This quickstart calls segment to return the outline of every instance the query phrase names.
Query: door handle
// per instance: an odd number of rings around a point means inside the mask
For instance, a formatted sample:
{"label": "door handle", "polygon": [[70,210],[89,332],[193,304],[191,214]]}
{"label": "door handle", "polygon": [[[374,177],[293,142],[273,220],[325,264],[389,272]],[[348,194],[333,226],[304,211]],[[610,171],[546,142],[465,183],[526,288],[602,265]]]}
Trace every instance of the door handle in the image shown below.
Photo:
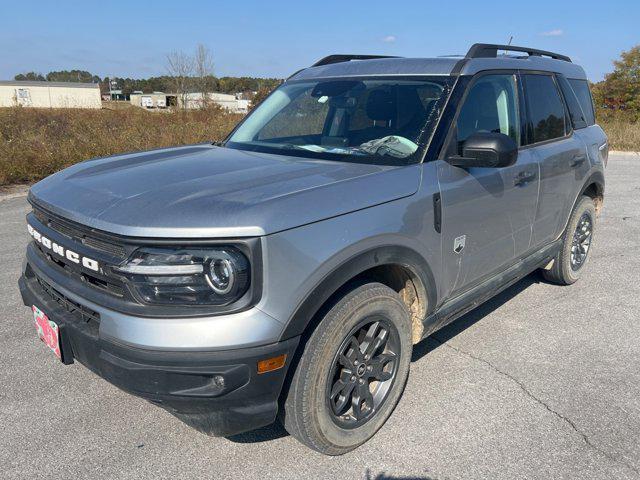
{"label": "door handle", "polygon": [[579,155],[574,156],[570,164],[571,168],[576,167],[582,164],[586,159],[586,155],[582,154],[577,154]]}
{"label": "door handle", "polygon": [[514,185],[517,186],[522,186],[528,183],[536,178],[536,172],[528,171],[523,171],[518,173],[518,174],[514,176]]}

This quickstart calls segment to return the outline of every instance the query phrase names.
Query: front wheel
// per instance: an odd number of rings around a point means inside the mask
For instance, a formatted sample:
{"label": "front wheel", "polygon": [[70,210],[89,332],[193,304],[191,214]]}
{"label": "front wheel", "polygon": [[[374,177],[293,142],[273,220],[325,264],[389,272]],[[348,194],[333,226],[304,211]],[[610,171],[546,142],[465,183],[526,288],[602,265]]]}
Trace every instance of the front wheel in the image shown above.
{"label": "front wheel", "polygon": [[551,270],[543,270],[543,275],[546,280],[563,285],[570,285],[577,281],[581,276],[589,258],[591,252],[596,219],[596,213],[593,200],[589,197],[583,195],[576,205],[572,213],[562,238],[562,246],[555,258]]}
{"label": "front wheel", "polygon": [[395,291],[379,283],[369,283],[356,288],[347,294],[325,315],[307,343],[286,396],[282,418],[285,427],[290,434],[309,447],[327,455],[338,455],[346,453],[370,439],[389,417],[400,398],[407,378],[412,350],[410,316],[403,302]]}

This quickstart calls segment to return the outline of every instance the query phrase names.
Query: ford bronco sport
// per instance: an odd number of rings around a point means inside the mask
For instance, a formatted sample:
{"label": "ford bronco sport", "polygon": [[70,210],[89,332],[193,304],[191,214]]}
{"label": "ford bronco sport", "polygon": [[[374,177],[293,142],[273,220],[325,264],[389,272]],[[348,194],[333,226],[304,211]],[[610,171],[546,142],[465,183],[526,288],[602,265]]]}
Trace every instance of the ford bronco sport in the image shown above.
{"label": "ford bronco sport", "polygon": [[585,72],[564,55],[522,47],[475,44],[464,57],[422,59],[334,54],[291,76],[238,125],[224,142],[126,154],[78,163],[32,186],[29,197],[33,210],[26,216],[31,240],[19,283],[25,305],[31,307],[39,334],[65,365],[78,361],[119,388],[153,402],[195,428],[210,435],[229,436],[271,424],[278,416],[289,433],[311,448],[330,455],[346,453],[371,438],[393,412],[407,379],[414,344],[538,268],[548,280],[567,286],[579,279],[590,256],[597,214],[602,204],[608,140],[596,121]]}

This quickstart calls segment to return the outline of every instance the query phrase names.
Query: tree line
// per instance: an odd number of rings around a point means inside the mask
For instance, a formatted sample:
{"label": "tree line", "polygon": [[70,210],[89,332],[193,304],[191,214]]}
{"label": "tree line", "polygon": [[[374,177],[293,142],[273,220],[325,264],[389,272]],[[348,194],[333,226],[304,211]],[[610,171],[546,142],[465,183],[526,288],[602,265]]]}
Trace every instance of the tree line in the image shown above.
{"label": "tree line", "polygon": [[[127,95],[137,91],[145,93],[151,93],[155,91],[185,95],[189,92],[209,93],[214,92],[229,93],[270,91],[281,83],[281,79],[274,78],[215,76],[213,57],[210,50],[206,46],[199,44],[192,55],[181,51],[174,51],[166,56],[166,65],[167,75],[140,79],[116,77],[102,77],[83,70],[68,70],[54,71],[44,74],[32,71],[15,75],[14,79],[20,81],[36,81],[98,83],[103,94],[107,94],[112,90],[121,90],[123,94]],[[208,99],[205,94],[204,100]]]}
{"label": "tree line", "polygon": [[[145,93],[150,93],[156,91],[173,92],[176,78],[169,75],[138,79],[134,78],[110,77],[101,78],[88,72],[75,70],[67,71],[51,72],[45,75],[40,73],[30,72],[15,75],[14,79],[20,81],[78,82],[87,83],[99,83],[102,93],[108,93],[110,79],[115,81],[114,89],[121,89],[125,95],[136,91],[141,91]],[[209,75],[204,77],[208,90],[222,93],[253,92],[265,89],[271,90],[280,84],[283,80],[275,78],[245,77],[234,77],[230,76],[220,77]],[[194,88],[196,81],[186,81],[187,84],[191,83]],[[196,91],[193,87],[189,89]]]}

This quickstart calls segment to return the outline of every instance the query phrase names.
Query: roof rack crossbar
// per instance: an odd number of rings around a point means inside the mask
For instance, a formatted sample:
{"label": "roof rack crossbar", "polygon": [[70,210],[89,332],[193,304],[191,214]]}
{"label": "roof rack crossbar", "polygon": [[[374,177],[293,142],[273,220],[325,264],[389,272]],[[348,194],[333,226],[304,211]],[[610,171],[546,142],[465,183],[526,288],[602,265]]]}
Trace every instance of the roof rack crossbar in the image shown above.
{"label": "roof rack crossbar", "polygon": [[342,54],[333,54],[335,55],[330,55],[323,58],[314,63],[311,67],[314,67],[332,64],[346,62],[354,60],[369,60],[373,59],[394,58],[399,58],[395,56],[373,55],[364,55]]}
{"label": "roof rack crossbar", "polygon": [[471,46],[465,58],[496,58],[498,50],[528,53],[529,56],[544,56],[563,61],[571,62],[570,57],[553,52],[524,47],[510,45],[490,44],[482,44],[478,43]]}

